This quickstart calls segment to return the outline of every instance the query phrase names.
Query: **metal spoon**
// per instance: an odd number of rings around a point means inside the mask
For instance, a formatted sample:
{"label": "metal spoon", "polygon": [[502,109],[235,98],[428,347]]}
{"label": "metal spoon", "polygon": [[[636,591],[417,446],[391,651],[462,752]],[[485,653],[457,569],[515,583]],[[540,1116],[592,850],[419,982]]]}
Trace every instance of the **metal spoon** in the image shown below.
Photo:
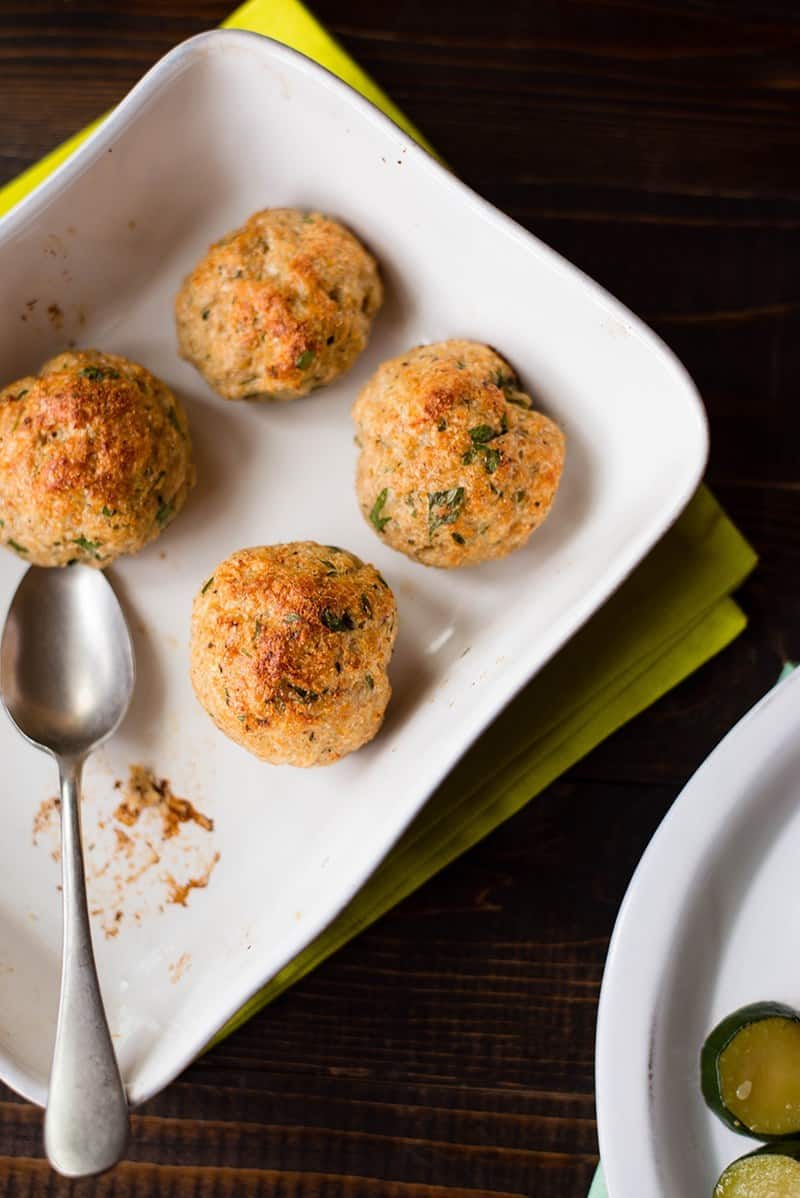
{"label": "metal spoon", "polygon": [[0,643],[0,696],[17,729],[35,746],[51,754],[59,765],[61,805],[63,905],[62,977],[56,1036],[45,1122],[45,1147],[49,1161],[59,1173],[72,1177],[98,1173],[119,1161],[128,1139],[128,1106],[105,1015],[92,950],[80,832],[80,783],[83,764],[88,755],[115,732],[129,706],[134,680],[133,648],[125,619],[112,587],[100,571],[78,565],[65,569],[29,568],[12,600]]}

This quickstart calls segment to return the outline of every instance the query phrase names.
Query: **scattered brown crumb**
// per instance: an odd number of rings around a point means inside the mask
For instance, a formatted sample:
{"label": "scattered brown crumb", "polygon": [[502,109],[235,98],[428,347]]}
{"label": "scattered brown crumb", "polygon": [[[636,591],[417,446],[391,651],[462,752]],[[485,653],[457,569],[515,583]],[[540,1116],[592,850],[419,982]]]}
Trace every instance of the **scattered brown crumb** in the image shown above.
{"label": "scattered brown crumb", "polygon": [[49,319],[54,329],[59,330],[63,327],[63,313],[59,305],[53,303],[48,306],[47,313]]}
{"label": "scattered brown crumb", "polygon": [[38,844],[38,837],[52,827],[60,807],[60,799],[56,797],[51,797],[41,802],[34,817],[32,831],[33,845]]}
{"label": "scattered brown crumb", "polygon": [[131,765],[128,783],[123,798],[114,814],[116,819],[127,826],[135,825],[143,811],[148,808],[156,808],[161,816],[163,835],[165,839],[175,836],[179,830],[180,824],[192,821],[208,832],[213,831],[213,821],[198,811],[188,799],[180,798],[174,794],[167,779],[158,780],[150,768],[139,765]]}
{"label": "scattered brown crumb", "polygon": [[137,869],[125,876],[123,880],[126,885],[130,885],[136,882],[151,868],[159,863],[161,859],[159,854],[150,842],[145,841],[148,852],[148,858]]}
{"label": "scattered brown crumb", "polygon": [[127,855],[131,854],[134,843],[131,837],[120,828],[115,827],[113,830],[115,835],[117,849],[126,851]]}
{"label": "scattered brown crumb", "polygon": [[[121,924],[124,918],[123,910],[117,909],[110,918],[105,920],[102,925],[106,939],[115,938],[119,933]],[[107,911],[103,908],[96,908],[91,911],[91,915],[101,916],[105,916]]]}
{"label": "scattered brown crumb", "polygon": [[184,951],[176,961],[167,966],[170,977],[170,981],[174,984],[180,980],[187,968],[191,968],[191,958],[189,954]]}
{"label": "scattered brown crumb", "polygon": [[166,874],[165,878],[168,888],[167,903],[179,905],[184,907],[188,905],[188,896],[192,889],[202,889],[208,886],[211,874],[221,855],[217,851],[204,874],[197,878],[190,878],[184,883],[178,883],[170,874]]}
{"label": "scattered brown crumb", "polygon": [[[118,793],[113,818],[97,818],[98,835],[85,842],[91,914],[108,940],[116,937],[127,921],[140,926],[147,913],[163,913],[167,906],[187,906],[191,890],[206,888],[220,855],[217,851],[211,860],[191,834],[180,835],[182,825],[193,824],[205,832],[213,832],[213,821],[195,808],[193,802],[175,795],[167,778],[159,779],[151,769],[140,765],[130,766],[128,781],[116,780],[112,786]],[[51,858],[58,860],[61,852],[58,845],[60,800],[53,796],[41,803],[33,819],[33,844],[47,833]],[[162,888],[160,901],[147,900],[147,892],[156,879]],[[138,883],[144,877],[145,891]]]}

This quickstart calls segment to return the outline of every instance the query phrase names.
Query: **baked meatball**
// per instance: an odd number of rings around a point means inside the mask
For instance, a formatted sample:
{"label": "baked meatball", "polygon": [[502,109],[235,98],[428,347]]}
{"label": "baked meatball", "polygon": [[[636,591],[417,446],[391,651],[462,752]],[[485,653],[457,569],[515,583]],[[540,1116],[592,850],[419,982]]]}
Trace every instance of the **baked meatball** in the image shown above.
{"label": "baked meatball", "polygon": [[490,347],[463,339],[418,347],[381,365],[359,394],[353,409],[360,449],[357,471],[357,497],[365,518],[388,544],[422,564],[455,568],[504,556],[523,545],[548,513],[560,482],[565,448],[563,432],[548,418],[535,410],[511,367]]}
{"label": "baked meatball", "polygon": [[218,241],[185,280],[175,303],[180,354],[195,365],[212,388],[226,399],[293,400],[334,380],[351,366],[367,344],[372,321],[382,302],[382,287],[375,259],[345,227],[327,216],[290,209],[269,209],[253,214],[244,226]]}
{"label": "baked meatball", "polygon": [[0,391],[0,539],[26,561],[42,566],[64,566],[76,561],[103,569],[119,555],[135,553],[161,533],[183,506],[195,479],[190,436],[184,410],[166,385],[146,369],[120,356],[88,350],[63,353],[45,363],[38,375],[23,378]]}
{"label": "baked meatball", "polygon": [[191,679],[198,699],[222,732],[257,756],[270,763],[309,766],[332,763],[372,739],[380,727],[391,692],[387,671],[397,631],[396,604],[391,590],[376,569],[345,550],[308,541],[240,550],[221,562],[194,600],[191,635]]}

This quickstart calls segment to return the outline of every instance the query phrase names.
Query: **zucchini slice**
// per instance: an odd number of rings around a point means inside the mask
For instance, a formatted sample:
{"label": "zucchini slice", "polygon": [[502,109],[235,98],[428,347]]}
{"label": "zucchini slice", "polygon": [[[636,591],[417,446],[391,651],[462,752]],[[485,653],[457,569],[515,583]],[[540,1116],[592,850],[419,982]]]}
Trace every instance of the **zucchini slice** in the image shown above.
{"label": "zucchini slice", "polygon": [[769,1146],[734,1162],[723,1172],[714,1189],[713,1198],[800,1198],[800,1164],[795,1157],[800,1150],[800,1143],[795,1142],[784,1151],[777,1145]]}
{"label": "zucchini slice", "polygon": [[756,1003],[742,1008],[726,1018],[709,1035],[701,1052],[701,1087],[706,1103],[728,1127],[739,1133],[770,1141],[800,1134],[800,1014],[787,1006],[774,1003]]}

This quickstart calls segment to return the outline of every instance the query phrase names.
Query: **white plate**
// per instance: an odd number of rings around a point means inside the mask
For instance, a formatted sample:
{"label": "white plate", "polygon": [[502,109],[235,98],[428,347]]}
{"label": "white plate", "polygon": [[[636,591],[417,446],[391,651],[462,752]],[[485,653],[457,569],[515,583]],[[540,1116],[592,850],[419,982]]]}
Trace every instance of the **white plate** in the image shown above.
{"label": "white plate", "polygon": [[[126,907],[116,939],[96,938],[103,989],[132,1101],[144,1100],[179,1073],[231,1013],[318,933],[358,889],[456,760],[510,698],[607,597],[675,518],[698,483],[706,453],[705,416],[689,377],[654,335],[596,285],[453,178],[366,101],[312,62],[269,40],[239,32],[213,32],[181,45],[156,66],[72,160],[0,224],[0,377],[22,376],[70,340],[129,355],[162,376],[186,398],[197,449],[200,484],[186,511],[156,544],[112,572],[134,621],[140,679],[132,713],[119,736],[92,764],[87,778],[86,841],[95,843],[114,802],[113,782],[136,760],[150,763],[217,822],[213,835],[183,833],[200,859],[214,848],[222,854],[207,889],[192,892],[187,908],[163,906],[164,886],[151,869]],[[377,564],[398,594],[401,630],[393,670],[395,694],[385,729],[372,746],[329,769],[308,772],[266,767],[223,739],[194,701],[186,673],[191,595],[219,560],[238,546],[301,538],[344,545]],[[423,340],[470,336],[499,346],[567,431],[569,458],[553,516],[525,550],[500,563],[457,573],[423,569],[383,546],[357,511],[353,489],[354,453],[349,408],[357,389],[381,360]],[[221,402],[176,355],[171,303],[180,281],[211,240],[268,204],[314,206],[342,217],[376,251],[388,295],[367,354],[340,384],[294,405],[258,407]],[[31,847],[31,819],[36,804],[53,790],[52,767],[1,721],[0,742],[5,803],[0,875],[0,1075],[36,1102],[44,1100],[57,989],[59,938],[57,867],[45,846]],[[0,594],[6,603],[23,567],[9,554],[1,553]],[[92,902],[108,904],[107,875],[92,882]]]}
{"label": "white plate", "polygon": [[800,847],[800,669],[772,691],[730,732],[690,781],[659,828],[636,871],[618,917],[603,980],[597,1033],[597,1103],[601,1153],[610,1198],[710,1198],[716,1179],[727,1164],[758,1146],[755,1141],[728,1130],[704,1105],[699,1086],[699,1054],[704,1039],[721,1018],[749,1002],[770,999],[800,1006],[800,890],[797,885]]}

